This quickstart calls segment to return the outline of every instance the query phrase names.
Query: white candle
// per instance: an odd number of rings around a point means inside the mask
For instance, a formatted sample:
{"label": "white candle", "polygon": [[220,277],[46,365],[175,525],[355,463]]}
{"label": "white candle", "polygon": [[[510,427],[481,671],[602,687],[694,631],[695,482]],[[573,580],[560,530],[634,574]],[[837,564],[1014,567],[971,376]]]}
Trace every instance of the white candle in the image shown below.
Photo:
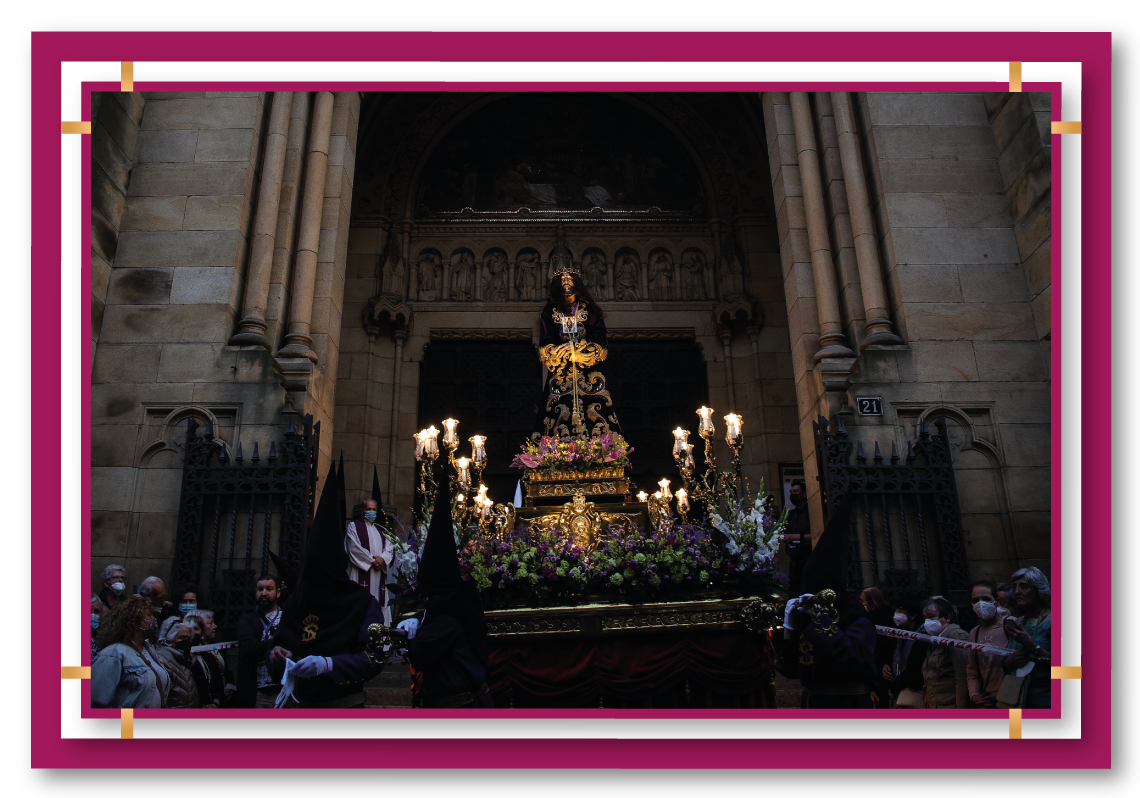
{"label": "white candle", "polygon": [[724,416],[727,427],[726,432],[726,441],[732,446],[741,435],[742,418],[739,414],[731,413]]}
{"label": "white candle", "polygon": [[715,432],[711,417],[712,413],[714,412],[712,408],[702,406],[697,412],[700,417],[699,433],[704,437],[709,437]]}
{"label": "white candle", "polygon": [[424,452],[425,438],[426,431],[422,430],[413,436],[416,442],[415,451],[415,458],[417,461],[421,460]]}
{"label": "white candle", "polygon": [[640,491],[637,495],[638,501],[642,503],[646,502],[648,495],[645,491]]}
{"label": "white candle", "polygon": [[474,435],[469,440],[472,445],[472,458],[475,463],[480,463],[486,460],[486,454],[484,444],[486,440],[486,436]]}
{"label": "white candle", "polygon": [[470,485],[469,460],[465,457],[460,457],[456,462],[458,477],[458,483],[465,487]]}
{"label": "white candle", "polygon": [[679,488],[676,493],[677,507],[678,511],[685,514],[689,509],[689,504],[687,492],[684,488]]}
{"label": "white candle", "polygon": [[684,454],[684,448],[687,444],[687,440],[690,432],[679,427],[672,432],[675,438],[675,443],[673,451],[674,455],[680,456]]}
{"label": "white candle", "polygon": [[425,432],[426,436],[424,452],[432,460],[438,453],[438,447],[437,438],[440,431],[432,425]]}
{"label": "white candle", "polygon": [[671,499],[673,495],[670,489],[670,480],[664,478],[658,483],[661,488],[660,495],[667,501]]}
{"label": "white candle", "polygon": [[442,422],[445,428],[443,439],[444,444],[450,448],[454,448],[459,444],[459,439],[456,430],[459,421],[449,417]]}

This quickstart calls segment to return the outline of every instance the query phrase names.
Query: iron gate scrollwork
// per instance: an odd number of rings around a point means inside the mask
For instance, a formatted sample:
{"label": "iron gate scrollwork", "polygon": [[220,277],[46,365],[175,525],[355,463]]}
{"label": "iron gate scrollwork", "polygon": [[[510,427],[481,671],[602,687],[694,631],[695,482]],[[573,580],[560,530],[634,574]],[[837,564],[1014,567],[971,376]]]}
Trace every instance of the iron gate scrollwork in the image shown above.
{"label": "iron gate scrollwork", "polygon": [[[315,483],[320,424],[313,424],[312,415],[305,415],[299,432],[291,419],[280,446],[271,441],[268,454],[263,460],[256,442],[247,461],[239,442],[232,457],[207,420],[204,436],[197,434],[199,423],[191,417],[188,421],[174,561],[172,571],[174,582],[205,586],[221,634],[234,632],[238,618],[254,609],[253,576],[268,574],[271,549],[294,569],[300,566],[305,533],[310,520]],[[252,566],[259,560],[259,570]]]}
{"label": "iron gate scrollwork", "polygon": [[925,419],[921,422],[918,440],[908,443],[905,457],[901,457],[893,440],[888,462],[876,440],[870,463],[862,443],[856,443],[853,463],[852,444],[841,418],[832,434],[828,420],[822,416],[813,424],[825,517],[829,516],[828,499],[846,493],[850,498],[851,538],[850,584],[861,589],[869,583],[881,585],[892,601],[925,599],[938,590],[956,605],[968,604],[968,569],[959,504],[945,419],[934,419],[937,433],[932,435]]}

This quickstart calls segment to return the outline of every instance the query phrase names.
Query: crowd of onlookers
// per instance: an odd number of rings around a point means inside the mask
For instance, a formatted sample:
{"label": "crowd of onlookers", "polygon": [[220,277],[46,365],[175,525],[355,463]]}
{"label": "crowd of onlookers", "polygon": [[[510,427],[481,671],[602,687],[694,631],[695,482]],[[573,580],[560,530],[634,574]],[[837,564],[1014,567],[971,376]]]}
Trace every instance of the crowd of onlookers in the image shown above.
{"label": "crowd of onlookers", "polygon": [[[861,592],[861,600],[876,625],[1014,650],[1010,655],[939,646],[920,641],[878,635],[874,659],[879,676],[871,695],[875,705],[882,708],[945,708],[1048,707],[1050,703],[1050,583],[1036,566],[1015,571],[1009,583],[999,585],[988,579],[974,580],[969,597],[973,618],[961,618],[957,608],[941,595],[893,607],[882,589],[873,586]],[[1026,666],[1033,660],[1038,660],[1026,674]]]}
{"label": "crowd of onlookers", "polygon": [[280,616],[277,578],[267,577],[257,583],[258,610],[239,621],[238,680],[234,679],[220,650],[209,647],[216,642],[217,630],[213,612],[199,605],[200,592],[195,585],[179,585],[168,598],[163,579],[148,576],[133,591],[127,592],[125,568],[112,564],[102,571],[103,590],[91,596],[91,693],[93,706],[120,708],[212,708],[261,705],[259,695],[270,692],[274,698],[280,686],[264,670],[264,640],[270,639]]}

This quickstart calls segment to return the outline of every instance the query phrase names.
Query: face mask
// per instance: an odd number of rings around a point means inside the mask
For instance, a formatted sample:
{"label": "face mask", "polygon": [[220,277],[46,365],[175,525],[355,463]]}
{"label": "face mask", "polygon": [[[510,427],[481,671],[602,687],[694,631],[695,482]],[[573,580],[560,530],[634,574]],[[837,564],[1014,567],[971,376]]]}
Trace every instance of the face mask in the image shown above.
{"label": "face mask", "polygon": [[901,612],[897,612],[893,615],[893,619],[896,625],[901,627],[903,624],[907,623],[909,619],[907,615]]}
{"label": "face mask", "polygon": [[178,643],[173,646],[176,650],[180,651],[185,654],[189,655],[191,651],[192,646],[192,642],[189,638]]}
{"label": "face mask", "polygon": [[996,613],[1000,618],[1004,619],[1011,616],[1011,612],[1008,608],[1004,607],[997,607]]}
{"label": "face mask", "polygon": [[99,614],[91,613],[90,618],[90,626],[92,630],[99,629],[100,620],[101,616]]}
{"label": "face mask", "polygon": [[925,619],[924,628],[928,635],[938,636],[942,630],[942,626],[941,621],[934,619]]}
{"label": "face mask", "polygon": [[184,614],[197,609],[196,605],[192,604],[179,604],[179,611]]}
{"label": "face mask", "polygon": [[364,517],[366,521],[370,522],[375,522],[377,515],[377,511],[373,510],[366,510],[364,513]]}
{"label": "face mask", "polygon": [[115,582],[110,585],[110,589],[117,595],[121,595],[125,589],[125,584],[120,581],[119,582]]}
{"label": "face mask", "polygon": [[973,607],[975,613],[980,619],[987,620],[993,618],[997,611],[996,604],[983,600],[975,603]]}

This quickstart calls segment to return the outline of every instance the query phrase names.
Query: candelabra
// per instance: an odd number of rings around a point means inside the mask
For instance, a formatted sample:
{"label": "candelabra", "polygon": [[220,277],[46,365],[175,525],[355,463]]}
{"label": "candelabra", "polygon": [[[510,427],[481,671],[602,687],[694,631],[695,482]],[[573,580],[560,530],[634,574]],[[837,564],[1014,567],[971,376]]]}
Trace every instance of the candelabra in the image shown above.
{"label": "candelabra", "polygon": [[428,498],[428,504],[434,504],[437,488],[437,484],[433,472],[433,465],[439,453],[437,438],[439,431],[432,425],[416,434],[415,458],[420,468],[419,491]]}
{"label": "candelabra", "polygon": [[[700,502],[707,510],[715,505],[718,497],[730,488],[737,494],[744,488],[741,471],[740,452],[743,444],[742,426],[743,420],[739,414],[729,413],[724,417],[727,425],[725,440],[733,454],[733,472],[721,472],[717,470],[713,446],[715,427],[712,419],[713,409],[703,406],[697,410],[699,421],[698,433],[705,443],[704,451],[705,469],[698,475],[693,456],[694,446],[688,442],[689,431],[679,427],[673,431],[674,439],[673,455],[682,476],[683,488],[678,490],[678,510],[685,519],[692,499]],[[685,511],[681,510],[681,490],[684,492]]]}

